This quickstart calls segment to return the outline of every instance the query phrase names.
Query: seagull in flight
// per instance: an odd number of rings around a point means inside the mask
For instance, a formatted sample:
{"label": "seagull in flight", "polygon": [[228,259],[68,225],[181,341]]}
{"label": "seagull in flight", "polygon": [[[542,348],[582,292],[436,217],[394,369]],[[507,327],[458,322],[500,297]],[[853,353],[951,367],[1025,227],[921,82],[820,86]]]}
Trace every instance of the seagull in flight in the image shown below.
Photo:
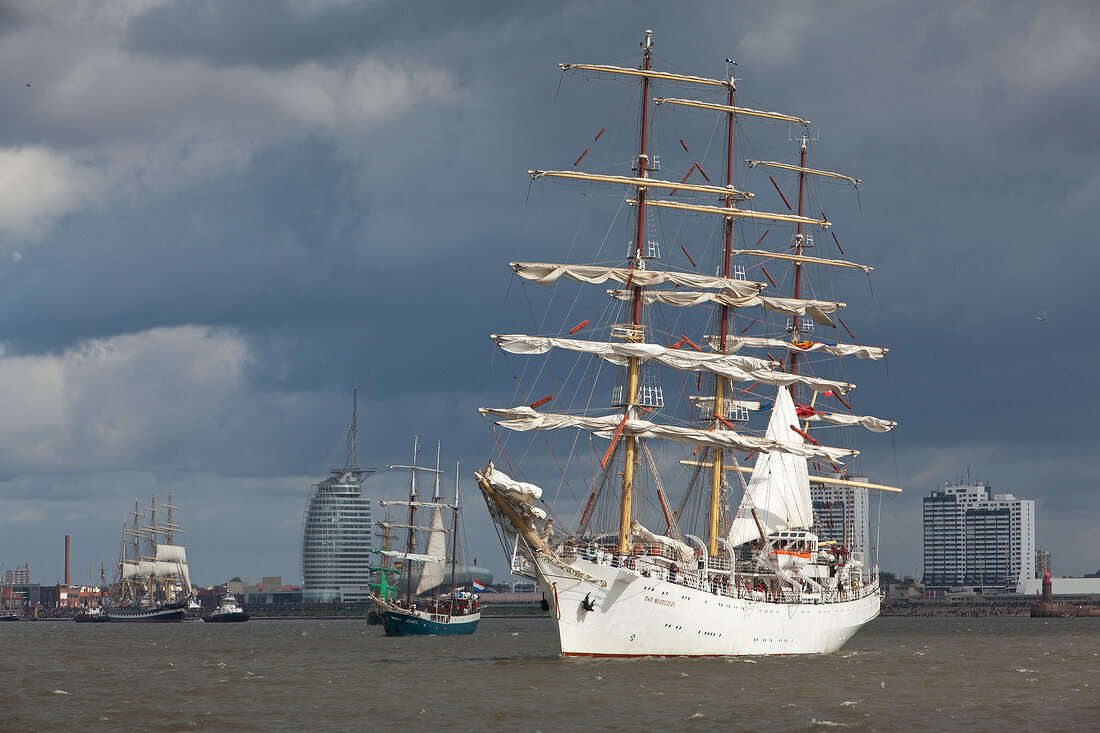
{"label": "seagull in flight", "polygon": [[1041,322],[1045,320],[1047,312],[1045,311],[1040,315],[1034,316],[1035,319]]}

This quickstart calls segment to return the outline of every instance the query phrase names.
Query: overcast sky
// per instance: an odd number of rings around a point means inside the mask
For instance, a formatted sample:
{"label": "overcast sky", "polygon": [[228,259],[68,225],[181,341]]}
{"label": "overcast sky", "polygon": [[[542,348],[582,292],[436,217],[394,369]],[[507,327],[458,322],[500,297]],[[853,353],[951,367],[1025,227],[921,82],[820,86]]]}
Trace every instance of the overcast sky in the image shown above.
{"label": "overcast sky", "polygon": [[[653,29],[658,67],[719,76],[731,56],[754,102],[814,119],[820,158],[861,177],[858,260],[872,264],[876,317],[890,351],[888,395],[876,412],[901,422],[893,438],[861,441],[863,472],[906,491],[884,504],[881,565],[908,574],[921,568],[921,496],[967,474],[1037,503],[1037,542],[1053,552],[1056,574],[1080,574],[1100,566],[1100,451],[1095,450],[1098,249],[1090,220],[1100,202],[1100,5],[1092,2],[537,2],[347,2],[340,0],[0,0],[0,559],[8,569],[29,562],[33,580],[51,584],[63,576],[63,536],[71,534],[74,583],[117,559],[121,524],[136,497],[175,492],[195,580],[205,583],[275,574],[297,583],[299,526],[309,487],[341,463],[353,385],[360,388],[360,458],[366,466],[406,462],[414,433],[443,443],[447,463],[461,455],[471,554],[502,577],[506,566],[469,473],[490,456],[494,438],[475,408],[512,402],[511,372],[495,369],[489,333],[520,327],[505,306],[512,260],[565,258],[571,232],[543,230],[577,199],[529,188],[528,167],[568,167],[594,131],[558,105],[560,61],[635,64],[643,30]],[[364,484],[371,497],[396,498],[408,479],[383,469]]]}

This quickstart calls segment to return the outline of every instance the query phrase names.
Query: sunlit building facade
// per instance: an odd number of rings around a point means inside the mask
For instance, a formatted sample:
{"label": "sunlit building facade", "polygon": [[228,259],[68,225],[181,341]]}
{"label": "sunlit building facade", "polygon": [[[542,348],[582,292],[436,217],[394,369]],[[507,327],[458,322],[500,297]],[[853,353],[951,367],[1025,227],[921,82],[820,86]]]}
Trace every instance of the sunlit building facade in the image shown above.
{"label": "sunlit building facade", "polygon": [[1033,500],[1021,500],[1008,493],[994,494],[989,484],[957,483],[931,492],[923,501],[924,539],[924,584],[931,586],[960,587],[964,586],[1003,587],[1009,590],[1018,590],[1035,576],[1035,509]]}
{"label": "sunlit building facade", "polygon": [[302,600],[306,602],[363,602],[369,600],[369,584],[372,538],[371,500],[363,495],[362,484],[374,470],[359,468],[357,457],[357,408],[353,413],[353,421],[348,427],[348,458],[345,467],[332,470],[332,476],[312,486],[304,513],[301,538],[301,584]]}

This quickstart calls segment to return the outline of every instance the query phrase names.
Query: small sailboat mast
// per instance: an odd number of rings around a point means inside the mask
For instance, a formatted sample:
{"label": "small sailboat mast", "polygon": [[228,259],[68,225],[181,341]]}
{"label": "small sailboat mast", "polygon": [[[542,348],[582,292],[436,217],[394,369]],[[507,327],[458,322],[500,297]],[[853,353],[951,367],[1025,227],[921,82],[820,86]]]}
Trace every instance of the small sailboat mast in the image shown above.
{"label": "small sailboat mast", "polygon": [[[460,505],[460,488],[459,484],[460,468],[460,460],[456,458],[455,501],[453,523],[452,549],[451,556],[451,577],[450,588],[456,602],[457,600],[457,593],[455,581],[456,575],[456,567],[458,552],[459,519]],[[449,607],[449,611],[453,612],[453,604]]]}
{"label": "small sailboat mast", "polygon": [[[411,555],[415,550],[415,537],[414,532],[417,495],[417,458],[420,448],[420,435],[415,435],[410,476],[409,524],[406,548],[406,555]],[[402,566],[406,582],[406,604],[411,607],[412,588],[411,583],[411,565],[407,556]]]}

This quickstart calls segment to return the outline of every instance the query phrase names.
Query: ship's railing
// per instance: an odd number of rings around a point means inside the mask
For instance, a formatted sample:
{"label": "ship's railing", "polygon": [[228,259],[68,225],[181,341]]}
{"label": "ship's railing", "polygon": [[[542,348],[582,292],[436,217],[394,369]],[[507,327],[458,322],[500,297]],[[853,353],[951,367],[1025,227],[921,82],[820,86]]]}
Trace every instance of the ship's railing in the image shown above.
{"label": "ship's railing", "polygon": [[[725,597],[790,604],[847,602],[879,593],[878,583],[856,575],[833,587],[824,587],[819,591],[778,585],[776,576],[752,571],[752,564],[743,561],[733,565],[725,552],[713,557],[707,557],[705,552],[697,551],[691,560],[687,560],[674,549],[660,544],[635,544],[626,556],[596,544],[578,544],[568,541],[559,548],[561,560],[569,561],[578,557],[600,565],[623,568],[644,577],[651,577]],[[852,553],[851,559],[858,560],[857,553]]]}

